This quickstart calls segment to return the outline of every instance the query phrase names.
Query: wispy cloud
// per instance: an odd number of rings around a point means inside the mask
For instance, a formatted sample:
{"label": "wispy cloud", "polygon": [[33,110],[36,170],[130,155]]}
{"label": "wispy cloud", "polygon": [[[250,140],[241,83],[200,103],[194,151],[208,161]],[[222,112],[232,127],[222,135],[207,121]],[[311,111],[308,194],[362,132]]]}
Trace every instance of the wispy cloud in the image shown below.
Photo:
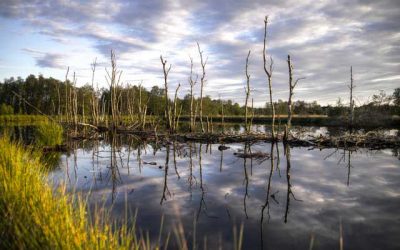
{"label": "wispy cloud", "polygon": [[30,54],[35,58],[37,66],[45,68],[55,68],[60,69],[65,68],[65,63],[63,63],[64,59],[65,59],[65,55],[57,53],[48,52],[44,52],[33,49],[27,48],[23,48],[22,51],[23,51]]}

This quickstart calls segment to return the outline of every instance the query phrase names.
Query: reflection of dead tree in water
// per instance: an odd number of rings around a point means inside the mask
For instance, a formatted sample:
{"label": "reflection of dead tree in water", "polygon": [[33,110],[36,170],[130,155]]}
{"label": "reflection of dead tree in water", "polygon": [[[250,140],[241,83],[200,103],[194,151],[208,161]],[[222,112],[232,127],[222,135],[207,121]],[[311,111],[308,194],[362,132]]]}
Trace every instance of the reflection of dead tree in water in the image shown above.
{"label": "reflection of dead tree in water", "polygon": [[348,187],[350,183],[350,179],[351,167],[352,167],[351,162],[351,157],[352,151],[348,150],[348,159],[347,166],[348,170],[347,179],[347,185]]}
{"label": "reflection of dead tree in water", "polygon": [[[244,173],[245,179],[244,177],[245,189],[245,194],[243,200],[244,211],[246,216],[246,219],[248,219],[247,208],[246,203],[246,199],[248,196],[248,188],[249,180],[247,170],[247,158],[242,158],[244,159],[243,163]],[[244,152],[251,152],[250,147],[250,146],[247,142],[245,145]],[[251,160],[252,161],[252,158],[250,158]],[[252,164],[252,162],[250,163]]]}
{"label": "reflection of dead tree in water", "polygon": [[180,178],[180,177],[177,167],[176,157],[177,145],[176,141],[174,141],[173,144],[173,157],[175,172],[178,178],[179,180]]}
{"label": "reflection of dead tree in water", "polygon": [[110,162],[110,166],[109,168],[111,173],[109,181],[111,180],[112,182],[112,203],[114,202],[116,197],[117,187],[118,182],[121,182],[121,177],[119,171],[117,160],[117,139],[116,134],[112,133],[110,134],[111,140],[111,147],[110,154],[111,152],[110,158],[111,156]]}
{"label": "reflection of dead tree in water", "polygon": [[195,176],[193,174],[193,162],[192,153],[193,155],[192,143],[189,143],[189,175],[188,179],[189,185],[190,197],[192,200],[192,188],[195,182],[197,183]]}
{"label": "reflection of dead tree in water", "polygon": [[[353,167],[351,163],[351,154],[354,152],[356,152],[356,149],[347,149],[349,150],[343,149],[343,151],[342,155],[339,159],[337,163],[337,165],[341,164],[342,163],[346,164],[347,169],[348,169],[347,178],[347,182],[346,183],[348,187],[350,184],[350,180],[351,168]],[[330,154],[324,158],[324,160],[328,159],[330,157],[338,151],[338,149],[337,149]],[[347,153],[347,163],[346,160],[346,151]]]}
{"label": "reflection of dead tree in water", "polygon": [[[199,147],[199,169],[200,183],[201,195],[199,207],[196,220],[198,221],[198,220],[203,207],[203,209],[204,213],[208,216],[206,211],[207,209],[207,207],[204,199],[205,191],[203,184],[202,166],[202,144],[200,144]],[[204,205],[204,209],[203,206],[203,204]]]}
{"label": "reflection of dead tree in water", "polygon": [[225,150],[220,150],[221,154],[220,155],[220,172],[222,172],[223,162],[223,151]]}
{"label": "reflection of dead tree in water", "polygon": [[261,247],[263,250],[263,230],[264,212],[266,208],[267,210],[268,219],[270,218],[269,207],[269,200],[271,187],[271,183],[274,166],[274,155],[273,157],[274,151],[274,147],[275,143],[271,143],[270,158],[270,169],[268,181],[266,199],[264,205],[263,204],[261,212],[260,229]]}
{"label": "reflection of dead tree in water", "polygon": [[291,167],[290,156],[291,158],[290,147],[290,146],[286,144],[284,144],[286,160],[287,162],[286,176],[287,182],[287,187],[286,204],[285,211],[284,222],[287,223],[288,213],[289,213],[290,199],[290,195],[292,195],[293,199],[297,200],[298,201],[302,201],[297,199],[296,198],[292,190],[292,186],[290,181],[291,177],[290,171]]}
{"label": "reflection of dead tree in water", "polygon": [[171,198],[171,194],[168,188],[167,181],[168,172],[169,164],[169,159],[170,147],[167,143],[166,148],[166,155],[165,166],[164,181],[163,194],[160,201],[160,204],[161,206],[164,200],[166,201],[166,192]]}
{"label": "reflection of dead tree in water", "polygon": [[277,157],[276,168],[277,172],[278,170],[279,177],[281,177],[281,174],[279,166],[280,164],[280,155],[279,146],[277,143],[276,148]]}

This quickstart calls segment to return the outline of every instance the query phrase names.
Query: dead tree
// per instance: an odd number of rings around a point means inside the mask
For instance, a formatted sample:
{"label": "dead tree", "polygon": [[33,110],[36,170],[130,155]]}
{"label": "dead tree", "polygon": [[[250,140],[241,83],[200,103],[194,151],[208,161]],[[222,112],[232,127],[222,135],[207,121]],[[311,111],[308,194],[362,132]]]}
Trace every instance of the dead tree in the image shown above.
{"label": "dead tree", "polygon": [[293,106],[292,99],[294,92],[293,92],[295,87],[300,80],[304,79],[305,78],[301,78],[297,79],[293,84],[293,66],[291,62],[291,58],[289,54],[287,58],[287,59],[289,75],[289,88],[288,107],[288,111],[287,124],[285,125],[284,140],[285,141],[287,141],[290,131],[291,126],[291,122],[293,113]]}
{"label": "dead tree", "polygon": [[353,74],[352,67],[351,65],[350,72],[350,86],[347,87],[350,89],[350,104],[349,123],[351,128],[353,127],[354,117],[354,107],[353,92],[353,88],[354,90],[355,86],[353,86]]}
{"label": "dead tree", "polygon": [[225,128],[224,113],[224,105],[222,100],[220,96],[221,108],[221,117],[222,129],[222,133],[225,133]]}
{"label": "dead tree", "polygon": [[190,58],[191,65],[190,70],[190,75],[189,79],[190,89],[190,126],[190,130],[192,133],[195,129],[195,112],[193,108],[194,102],[194,96],[193,91],[194,87],[197,82],[198,75],[196,75],[196,79],[194,81],[193,78],[193,59],[191,56]]}
{"label": "dead tree", "polygon": [[171,130],[172,128],[171,109],[169,105],[168,92],[168,75],[170,71],[172,65],[170,64],[167,70],[167,67],[166,69],[167,60],[164,60],[162,56],[163,55],[160,55],[160,59],[163,67],[164,80],[164,84],[165,92],[164,90],[165,96],[165,117],[167,121],[167,129]]}
{"label": "dead tree", "polygon": [[68,89],[68,80],[69,68],[68,66],[65,78],[65,110],[66,122],[68,123],[69,121],[68,116],[69,112]]}
{"label": "dead tree", "polygon": [[248,102],[250,94],[250,76],[248,72],[248,66],[249,58],[251,51],[250,49],[249,51],[246,60],[245,72],[246,74],[246,87],[245,91],[246,95],[245,102],[245,129],[247,133],[250,131],[250,125],[248,119]]}
{"label": "dead tree", "polygon": [[111,50],[111,74],[106,68],[107,77],[106,75],[106,80],[109,86],[110,90],[110,94],[111,98],[110,103],[112,119],[112,124],[114,128],[119,122],[118,107],[118,97],[117,93],[120,82],[121,74],[122,76],[122,71],[119,71],[117,68],[115,54],[113,50]]}
{"label": "dead tree", "polygon": [[76,86],[77,80],[75,72],[74,72],[73,76],[73,80],[72,93],[71,91],[72,97],[71,99],[72,103],[72,114],[75,128],[75,132],[77,131],[78,117],[78,100]]}
{"label": "dead tree", "polygon": [[200,94],[200,105],[199,112],[201,127],[203,133],[205,132],[204,128],[203,119],[203,89],[205,81],[206,72],[205,71],[205,67],[207,62],[207,58],[205,61],[203,58],[203,51],[201,51],[199,43],[197,41],[198,50],[201,62],[202,71],[202,75],[200,81],[201,85]]}
{"label": "dead tree", "polygon": [[97,63],[96,62],[97,58],[96,57],[91,65],[92,75],[91,86],[92,84],[92,94],[91,98],[92,104],[92,121],[97,127],[98,123],[98,106],[94,84],[94,80]]}
{"label": "dead tree", "polygon": [[270,59],[269,67],[267,67],[266,52],[267,54],[266,47],[267,25],[268,23],[268,16],[266,16],[264,22],[264,37],[263,50],[263,54],[264,70],[266,74],[268,79],[268,83],[270,98],[270,102],[272,113],[272,121],[271,126],[272,140],[275,140],[275,130],[274,126],[275,122],[275,110],[272,97],[272,76],[273,64],[273,60],[271,56]]}
{"label": "dead tree", "polygon": [[173,116],[172,115],[173,122],[172,127],[174,132],[176,132],[178,125],[180,116],[182,109],[182,105],[179,112],[178,110],[177,103],[178,97],[177,99],[177,95],[180,87],[181,86],[180,83],[179,83],[175,91],[174,99],[174,103]]}
{"label": "dead tree", "polygon": [[149,100],[149,96],[147,99],[146,103],[142,104],[142,90],[143,88],[141,84],[139,84],[139,94],[138,111],[138,117],[139,123],[141,127],[142,130],[146,129],[145,128],[147,113],[148,104]]}

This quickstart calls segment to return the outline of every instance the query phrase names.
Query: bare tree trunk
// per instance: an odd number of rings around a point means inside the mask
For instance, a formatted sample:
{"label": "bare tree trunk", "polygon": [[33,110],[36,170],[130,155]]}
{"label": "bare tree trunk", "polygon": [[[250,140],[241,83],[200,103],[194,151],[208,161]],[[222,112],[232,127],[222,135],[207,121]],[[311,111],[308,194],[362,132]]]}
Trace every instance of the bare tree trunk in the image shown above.
{"label": "bare tree trunk", "polygon": [[350,77],[351,75],[350,82],[350,86],[348,86],[350,90],[350,115],[349,119],[350,121],[350,125],[351,129],[353,127],[354,117],[354,105],[353,94],[353,90],[355,86],[353,86],[353,74],[352,67],[351,65],[350,72]]}
{"label": "bare tree trunk", "polygon": [[263,54],[264,70],[267,75],[268,81],[270,99],[270,103],[272,112],[272,117],[271,130],[272,140],[275,140],[275,127],[274,129],[275,121],[275,110],[272,97],[272,80],[271,82],[273,66],[273,60],[271,56],[270,59],[269,69],[267,68],[266,53],[267,53],[266,48],[267,25],[268,23],[268,16],[266,16],[264,22],[265,26],[264,27],[264,37],[263,50]]}
{"label": "bare tree trunk", "polygon": [[121,74],[122,76],[122,71],[118,71],[117,68],[115,54],[113,50],[111,50],[111,73],[106,69],[107,76],[106,79],[110,89],[110,103],[112,119],[112,125],[114,129],[119,122],[118,103],[118,99],[117,92],[120,82]]}
{"label": "bare tree trunk", "polygon": [[249,58],[251,51],[250,49],[249,51],[246,60],[245,72],[246,74],[246,91],[245,108],[245,131],[248,133],[250,130],[250,128],[248,120],[248,102],[250,94],[250,76],[248,72],[248,66]]}
{"label": "bare tree trunk", "polygon": [[224,105],[222,100],[221,99],[220,97],[221,107],[221,113],[222,117],[221,115],[222,129],[222,133],[225,133],[225,129],[224,116]]}
{"label": "bare tree trunk", "polygon": [[180,87],[181,86],[179,82],[177,89],[176,87],[176,89],[174,97],[174,103],[173,118],[172,116],[173,120],[173,131],[176,132],[178,120],[179,119],[178,115],[179,116],[177,109],[177,94]]}
{"label": "bare tree trunk", "polygon": [[96,60],[98,59],[95,59],[91,66],[92,72],[92,108],[92,123],[94,123],[97,127],[98,123],[98,107],[96,97],[96,92],[94,86],[94,79],[96,67]]}
{"label": "bare tree trunk", "polygon": [[67,124],[69,122],[68,115],[69,112],[68,109],[69,104],[68,99],[68,78],[69,68],[68,66],[65,78],[65,112],[66,120]]}
{"label": "bare tree trunk", "polygon": [[252,127],[254,118],[254,101],[252,97],[252,104],[251,108],[252,114],[251,113],[252,117],[251,115],[250,125],[250,129]]}
{"label": "bare tree trunk", "polygon": [[193,90],[195,85],[197,81],[198,76],[196,76],[196,80],[193,80],[193,58],[190,57],[191,66],[190,69],[190,75],[189,79],[190,89],[190,126],[190,130],[192,133],[195,129],[195,112],[193,108],[194,102],[194,97]]}
{"label": "bare tree trunk", "polygon": [[168,93],[168,75],[171,68],[171,63],[169,66],[167,70],[166,66],[167,60],[164,60],[162,56],[163,55],[160,55],[160,59],[163,66],[164,79],[165,97],[165,117],[167,121],[167,129],[171,130],[172,128],[171,112],[169,104]]}
{"label": "bare tree trunk", "polygon": [[[60,88],[60,82],[57,81],[56,83],[56,87],[58,99],[58,103],[57,114],[59,120],[62,121],[61,114],[61,103]],[[21,110],[21,107],[18,109]],[[20,103],[21,105],[21,102]]]}
{"label": "bare tree trunk", "polygon": [[293,91],[299,80],[303,79],[305,78],[301,78],[297,79],[293,84],[293,66],[291,62],[291,58],[289,54],[287,58],[289,77],[289,88],[288,107],[288,114],[287,123],[285,127],[284,140],[285,141],[287,141],[290,131],[291,125],[293,105],[292,101],[293,93],[294,95]]}
{"label": "bare tree trunk", "polygon": [[73,78],[72,95],[72,111],[74,122],[75,131],[77,131],[78,118],[77,116],[78,100],[77,96],[76,87],[77,80],[75,72],[74,73]]}
{"label": "bare tree trunk", "polygon": [[201,51],[199,43],[197,41],[198,50],[201,62],[202,72],[201,80],[200,99],[200,107],[199,112],[201,127],[203,134],[205,130],[204,131],[203,116],[203,89],[205,81],[206,72],[205,71],[205,67],[207,62],[207,58],[204,62],[203,56],[203,52]]}

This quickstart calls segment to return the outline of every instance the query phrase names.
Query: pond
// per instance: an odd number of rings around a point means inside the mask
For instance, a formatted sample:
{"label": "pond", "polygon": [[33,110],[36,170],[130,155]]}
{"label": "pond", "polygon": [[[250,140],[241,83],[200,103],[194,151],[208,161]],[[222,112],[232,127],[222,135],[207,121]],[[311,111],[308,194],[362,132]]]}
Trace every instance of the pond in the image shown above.
{"label": "pond", "polygon": [[[125,206],[132,211],[138,208],[137,225],[144,231],[149,230],[153,238],[157,239],[162,215],[166,231],[171,231],[173,225],[180,221],[188,238],[193,237],[194,229],[200,246],[207,236],[207,246],[213,249],[219,246],[230,248],[233,241],[233,228],[244,227],[244,249],[306,249],[311,244],[317,249],[338,248],[341,233],[344,246],[350,249],[399,249],[400,217],[398,213],[400,206],[400,173],[398,152],[392,150],[372,151],[363,149],[353,152],[333,149],[315,150],[300,147],[285,149],[281,143],[273,146],[269,143],[257,143],[252,145],[236,144],[227,144],[228,149],[220,151],[217,144],[209,145],[194,143],[173,143],[161,146],[147,144],[135,144],[133,138],[131,143],[124,143],[119,140],[110,143],[105,141],[83,146],[78,145],[72,153],[61,157],[59,168],[52,172],[54,180],[66,180],[70,188],[90,193],[90,202],[102,202],[108,207],[113,207],[113,217],[125,216]],[[259,157],[251,159],[236,157],[245,150],[264,153]]]}
{"label": "pond", "polygon": [[[351,151],[332,149],[314,149],[303,147],[286,148],[282,143],[274,144],[263,142],[248,144],[239,143],[225,144],[225,150],[218,144],[209,144],[173,142],[162,145],[153,143],[139,143],[134,136],[108,137],[101,141],[70,142],[71,151],[59,155],[57,166],[49,174],[54,183],[66,182],[70,191],[80,191],[87,194],[90,205],[98,204],[112,209],[112,217],[123,219],[128,209],[130,219],[137,211],[136,224],[144,233],[148,231],[151,239],[158,241],[161,220],[163,223],[162,238],[181,224],[190,245],[196,237],[197,248],[206,244],[209,249],[223,248],[228,249],[233,248],[234,237],[243,225],[243,249],[309,249],[338,249],[341,241],[345,249],[400,249],[400,214],[400,175],[399,152],[392,149],[373,151],[366,149]],[[334,133],[325,128],[312,128],[305,131],[311,134]],[[252,154],[254,158],[245,158],[246,154]],[[391,134],[397,131],[384,131]],[[174,249],[174,242],[169,246]]]}

